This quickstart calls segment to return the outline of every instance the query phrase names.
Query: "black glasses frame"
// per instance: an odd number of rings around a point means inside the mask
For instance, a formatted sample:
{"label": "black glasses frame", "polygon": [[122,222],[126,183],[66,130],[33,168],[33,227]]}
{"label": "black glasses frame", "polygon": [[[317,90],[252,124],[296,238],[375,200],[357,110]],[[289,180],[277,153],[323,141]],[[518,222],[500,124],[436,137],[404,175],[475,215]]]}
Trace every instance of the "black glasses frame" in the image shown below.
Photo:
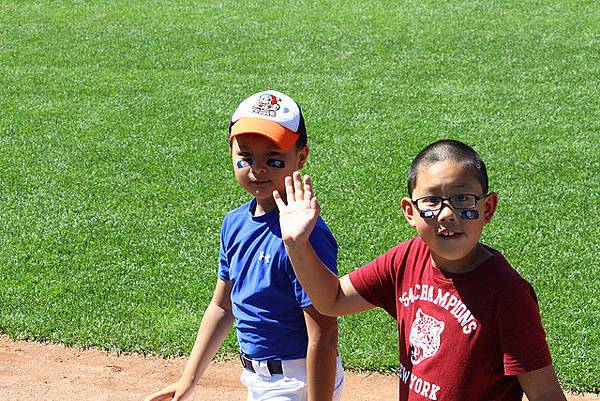
{"label": "black glasses frame", "polygon": [[[426,196],[415,199],[410,199],[416,209],[420,212],[421,216],[428,218],[438,215],[445,206],[450,206],[454,209],[459,210],[467,210],[475,208],[478,201],[490,195],[490,193],[480,194],[482,195],[470,194],[459,194],[448,197],[430,196]],[[466,207],[456,207],[453,203],[452,199],[460,196],[471,196],[475,198],[474,206]],[[440,200],[440,204],[439,208],[433,209],[420,209],[418,206],[418,201],[426,198],[433,198],[437,200]],[[451,204],[446,203],[447,200]]]}

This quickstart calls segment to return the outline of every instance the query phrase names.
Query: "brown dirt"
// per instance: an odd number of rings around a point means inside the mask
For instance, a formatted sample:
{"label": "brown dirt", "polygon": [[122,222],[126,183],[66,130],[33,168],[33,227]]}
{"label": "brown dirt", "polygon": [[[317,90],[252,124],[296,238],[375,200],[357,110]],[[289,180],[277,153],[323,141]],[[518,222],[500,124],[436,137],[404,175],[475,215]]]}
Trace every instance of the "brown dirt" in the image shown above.
{"label": "brown dirt", "polygon": [[[21,341],[12,341],[0,335],[0,400],[36,401],[40,400],[55,401],[109,401],[141,400],[147,395],[178,379],[186,360],[181,358],[166,359],[150,356],[116,354],[98,350],[84,350],[56,345],[52,345]],[[213,363],[206,372],[190,400],[245,401],[245,390],[239,380],[241,369],[237,361]],[[344,392],[344,401],[377,400],[397,400],[397,378],[391,375],[369,374],[346,372],[346,386]],[[569,401],[599,401],[600,397],[596,395],[582,396],[569,395]]]}

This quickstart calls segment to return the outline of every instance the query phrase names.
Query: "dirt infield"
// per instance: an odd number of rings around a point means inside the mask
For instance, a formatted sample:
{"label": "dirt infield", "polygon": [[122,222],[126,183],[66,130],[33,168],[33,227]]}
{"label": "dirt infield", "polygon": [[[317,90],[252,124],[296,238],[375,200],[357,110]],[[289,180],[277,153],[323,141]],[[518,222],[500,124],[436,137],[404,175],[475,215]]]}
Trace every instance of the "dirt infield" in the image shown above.
{"label": "dirt infield", "polygon": [[[176,380],[182,371],[186,360],[179,358],[171,359],[134,355],[121,355],[95,350],[82,350],[56,345],[49,345],[22,341],[14,342],[0,335],[0,400],[37,401],[42,400],[55,401],[122,401],[141,400],[149,393],[155,391]],[[241,369],[237,361],[212,364],[197,387],[191,400],[238,401],[245,401],[245,391],[239,380]],[[379,400],[397,400],[397,377],[388,375],[351,373],[347,372],[343,401]],[[599,401],[600,397],[592,395],[584,397],[570,395],[568,401]]]}

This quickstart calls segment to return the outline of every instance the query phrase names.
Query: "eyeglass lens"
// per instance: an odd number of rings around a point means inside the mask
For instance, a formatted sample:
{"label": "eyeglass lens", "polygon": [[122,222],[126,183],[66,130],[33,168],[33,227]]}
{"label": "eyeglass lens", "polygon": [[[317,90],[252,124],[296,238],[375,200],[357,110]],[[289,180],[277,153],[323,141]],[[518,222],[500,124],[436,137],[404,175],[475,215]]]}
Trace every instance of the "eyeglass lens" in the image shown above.
{"label": "eyeglass lens", "polygon": [[426,197],[417,199],[417,206],[419,209],[432,210],[436,210],[441,208],[442,204],[445,200],[449,200],[452,207],[458,209],[467,209],[475,207],[477,199],[476,195],[468,194],[459,194],[448,198],[444,198],[435,196]]}

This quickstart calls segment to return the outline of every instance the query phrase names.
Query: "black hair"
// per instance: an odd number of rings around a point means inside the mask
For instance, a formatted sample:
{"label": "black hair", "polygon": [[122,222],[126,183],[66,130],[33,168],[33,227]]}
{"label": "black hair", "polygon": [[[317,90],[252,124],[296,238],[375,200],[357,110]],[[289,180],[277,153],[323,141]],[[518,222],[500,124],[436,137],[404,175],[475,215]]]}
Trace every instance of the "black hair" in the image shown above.
{"label": "black hair", "polygon": [[487,193],[488,189],[488,177],[486,167],[484,162],[474,149],[464,143],[454,140],[440,140],[429,145],[419,152],[412,162],[408,176],[408,193],[411,198],[412,193],[416,185],[418,172],[420,168],[429,166],[437,162],[450,160],[458,162],[472,174],[481,184],[483,193]]}
{"label": "black hair", "polygon": [[299,134],[299,138],[297,140],[295,144],[297,149],[299,150],[306,146],[308,142],[307,137],[307,133],[304,118],[301,109],[300,105],[296,102],[296,104],[298,107],[300,114],[299,124],[297,132]]}

